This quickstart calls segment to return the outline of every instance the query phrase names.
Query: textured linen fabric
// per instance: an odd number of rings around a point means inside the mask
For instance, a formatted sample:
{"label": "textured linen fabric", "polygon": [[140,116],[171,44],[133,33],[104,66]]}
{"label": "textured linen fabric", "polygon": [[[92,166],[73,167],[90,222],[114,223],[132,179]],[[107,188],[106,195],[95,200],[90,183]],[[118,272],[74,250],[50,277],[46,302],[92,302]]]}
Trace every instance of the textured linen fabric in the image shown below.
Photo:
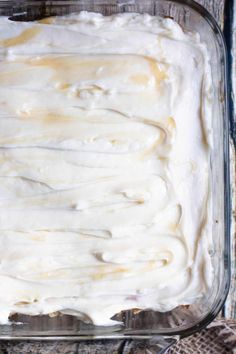
{"label": "textured linen fabric", "polygon": [[225,354],[236,353],[236,320],[216,320],[208,326],[208,328],[197,333],[180,341],[171,347],[166,353],[170,354]]}

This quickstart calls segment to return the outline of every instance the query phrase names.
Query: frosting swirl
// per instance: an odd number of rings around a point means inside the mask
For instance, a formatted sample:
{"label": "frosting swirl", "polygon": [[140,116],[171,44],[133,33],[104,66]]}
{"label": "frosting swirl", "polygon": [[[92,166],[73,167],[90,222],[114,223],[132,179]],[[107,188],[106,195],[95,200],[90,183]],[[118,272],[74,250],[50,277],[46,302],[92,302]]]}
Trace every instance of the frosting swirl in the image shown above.
{"label": "frosting swirl", "polygon": [[168,311],[179,305],[189,304],[205,294],[211,283],[212,269],[208,250],[211,244],[209,139],[211,122],[211,106],[210,73],[207,51],[197,34],[186,33],[172,20],[136,14],[126,14],[104,17],[100,14],[82,13],[52,18],[36,22],[14,23],[1,16],[0,25],[5,30],[0,33],[0,206],[0,280],[5,293],[0,295],[0,321],[5,324],[9,315],[16,312],[33,315],[58,311],[88,318],[98,325],[113,324],[111,317],[119,311],[134,308]]}

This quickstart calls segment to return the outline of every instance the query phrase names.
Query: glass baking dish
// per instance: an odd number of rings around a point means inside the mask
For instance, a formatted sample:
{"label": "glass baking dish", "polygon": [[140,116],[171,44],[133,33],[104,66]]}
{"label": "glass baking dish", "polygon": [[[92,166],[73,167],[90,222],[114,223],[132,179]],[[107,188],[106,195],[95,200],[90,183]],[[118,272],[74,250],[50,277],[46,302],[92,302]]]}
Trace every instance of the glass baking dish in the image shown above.
{"label": "glass baking dish", "polygon": [[116,13],[131,12],[145,13],[172,18],[180,24],[184,30],[197,31],[200,35],[202,41],[206,43],[210,54],[214,96],[213,113],[213,134],[214,146],[211,156],[213,211],[213,222],[214,248],[212,254],[212,260],[215,272],[213,287],[207,296],[186,307],[181,306],[171,311],[164,313],[153,311],[143,311],[136,313],[132,311],[125,311],[117,317],[123,321],[123,325],[118,325],[110,327],[97,327],[90,324],[86,324],[74,317],[66,315],[56,316],[58,317],[14,315],[12,325],[0,326],[0,339],[62,339],[70,340],[135,338],[140,339],[151,338],[159,343],[159,348],[167,346],[179,337],[186,336],[204,327],[212,321],[222,308],[229,289],[230,269],[229,241],[230,217],[229,174],[228,139],[228,109],[227,86],[227,65],[225,45],[221,32],[216,22],[208,12],[195,2],[188,0],[127,0],[109,0],[25,1],[0,1],[0,15],[8,16],[13,21],[30,21],[53,15],[63,15],[84,10],[98,12],[107,15]]}

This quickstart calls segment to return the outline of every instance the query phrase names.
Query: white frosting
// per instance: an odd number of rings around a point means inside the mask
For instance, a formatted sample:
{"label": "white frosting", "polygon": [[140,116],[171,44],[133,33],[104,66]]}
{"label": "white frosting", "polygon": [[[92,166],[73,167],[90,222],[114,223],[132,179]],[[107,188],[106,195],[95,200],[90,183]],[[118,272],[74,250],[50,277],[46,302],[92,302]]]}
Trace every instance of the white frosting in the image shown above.
{"label": "white frosting", "polygon": [[178,306],[192,303],[207,292],[212,282],[212,270],[209,252],[211,240],[209,141],[211,126],[211,78],[206,49],[196,34],[183,32],[179,25],[170,19],[163,19],[147,15],[125,14],[107,17],[97,14],[83,12],[44,21],[23,23],[0,18],[0,69],[0,284],[0,319],[3,324],[11,313],[46,314],[57,311],[83,316],[98,325],[113,324],[111,317],[122,310],[136,308],[166,311]]}

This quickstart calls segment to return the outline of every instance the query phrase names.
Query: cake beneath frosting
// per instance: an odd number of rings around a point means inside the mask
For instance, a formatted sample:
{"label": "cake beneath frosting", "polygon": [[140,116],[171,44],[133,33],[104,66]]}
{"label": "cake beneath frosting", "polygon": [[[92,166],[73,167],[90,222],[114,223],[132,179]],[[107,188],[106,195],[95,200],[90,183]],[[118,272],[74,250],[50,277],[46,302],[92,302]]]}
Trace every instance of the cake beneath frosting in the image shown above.
{"label": "cake beneath frosting", "polygon": [[211,78],[206,47],[197,33],[185,33],[174,20],[137,14],[122,14],[106,17],[99,14],[82,12],[77,14],[51,18],[36,22],[13,22],[4,17],[0,18],[0,159],[0,280],[2,291],[0,295],[0,322],[7,323],[10,315],[16,313],[34,315],[58,312],[71,314],[91,320],[96,326],[113,324],[112,316],[121,311],[134,308],[168,311],[180,305],[190,304],[206,294],[212,282],[212,267],[209,252],[212,237],[210,188]]}

